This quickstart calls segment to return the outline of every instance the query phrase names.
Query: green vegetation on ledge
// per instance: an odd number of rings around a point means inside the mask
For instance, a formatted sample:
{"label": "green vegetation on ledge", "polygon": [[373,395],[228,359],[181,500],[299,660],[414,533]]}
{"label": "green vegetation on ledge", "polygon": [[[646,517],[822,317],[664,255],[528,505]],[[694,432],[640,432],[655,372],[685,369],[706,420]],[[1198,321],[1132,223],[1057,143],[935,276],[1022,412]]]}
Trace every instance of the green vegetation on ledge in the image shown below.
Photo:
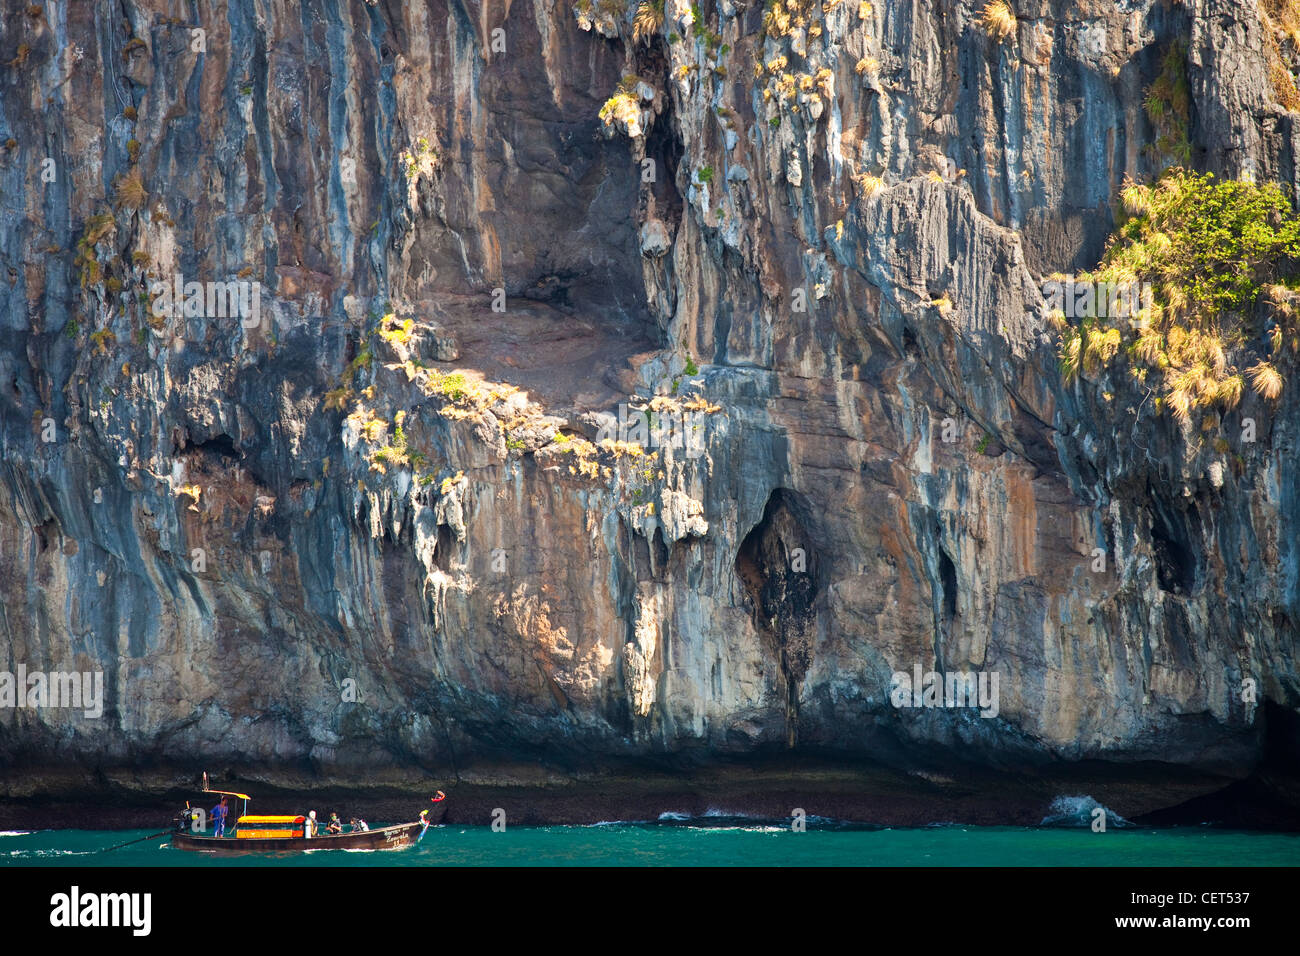
{"label": "green vegetation on ledge", "polygon": [[1193,410],[1216,406],[1229,410],[1240,401],[1247,379],[1259,396],[1272,401],[1282,393],[1281,359],[1297,352],[1297,296],[1290,289],[1300,255],[1300,220],[1277,184],[1223,180],[1174,168],[1152,186],[1128,184],[1122,192],[1125,219],[1110,243],[1098,270],[1081,279],[1101,283],[1150,283],[1151,299],[1121,326],[1116,316],[1088,315],[1070,321],[1058,312],[1052,320],[1063,335],[1059,353],[1066,381],[1099,370],[1124,357],[1134,378],[1158,387],[1157,408],[1168,410],[1182,423],[1189,422]]}

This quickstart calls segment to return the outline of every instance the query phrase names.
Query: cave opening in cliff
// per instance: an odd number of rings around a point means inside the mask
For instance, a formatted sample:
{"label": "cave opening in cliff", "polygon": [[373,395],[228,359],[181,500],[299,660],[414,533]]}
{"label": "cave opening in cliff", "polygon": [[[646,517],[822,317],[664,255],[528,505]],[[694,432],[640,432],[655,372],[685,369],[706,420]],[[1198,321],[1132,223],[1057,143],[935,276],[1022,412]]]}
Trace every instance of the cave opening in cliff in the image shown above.
{"label": "cave opening in cliff", "polygon": [[956,617],[958,591],[955,564],[946,550],[941,547],[938,550],[942,606],[945,622],[950,623]]}
{"label": "cave opening in cliff", "polygon": [[229,434],[220,433],[202,441],[194,442],[187,442],[183,438],[178,446],[175,442],[173,448],[173,454],[178,454],[189,448],[201,453],[222,459],[236,459],[243,457]]}
{"label": "cave opening in cliff", "polygon": [[436,567],[445,574],[451,574],[451,552],[455,539],[453,531],[448,524],[439,524],[437,528],[434,555],[434,562]]}
{"label": "cave opening in cliff", "polygon": [[1190,595],[1195,591],[1198,572],[1198,563],[1190,542],[1191,535],[1198,529],[1186,527],[1196,520],[1194,513],[1189,512],[1185,521],[1172,520],[1158,507],[1152,511],[1151,529],[1152,549],[1155,560],[1158,584],[1162,591],[1177,595]]}
{"label": "cave opening in cliff", "polygon": [[1266,698],[1260,704],[1254,723],[1259,739],[1258,757],[1249,774],[1231,781],[1221,788],[1135,818],[1132,822],[1147,826],[1205,826],[1207,821],[1213,821],[1216,826],[1246,829],[1257,828],[1293,830],[1300,806],[1300,715],[1294,709]]}
{"label": "cave opening in cliff", "polygon": [[803,496],[789,489],[778,488],[769,496],[762,519],[743,539],[735,561],[736,572],[745,587],[756,627],[779,666],[786,689],[787,746],[794,747],[797,742],[799,688],[813,659],[817,605],[821,590],[819,558],[808,528],[814,526],[811,505]]}
{"label": "cave opening in cliff", "polygon": [[682,144],[674,128],[673,99],[667,97],[664,110],[650,129],[646,137],[645,156],[655,164],[655,176],[651,188],[658,217],[674,225],[680,221],[683,208],[683,200],[676,186],[677,169],[682,156]]}
{"label": "cave opening in cliff", "polygon": [[658,575],[662,576],[667,566],[670,555],[670,550],[664,537],[662,527],[658,525],[654,530],[650,543],[655,569]]}

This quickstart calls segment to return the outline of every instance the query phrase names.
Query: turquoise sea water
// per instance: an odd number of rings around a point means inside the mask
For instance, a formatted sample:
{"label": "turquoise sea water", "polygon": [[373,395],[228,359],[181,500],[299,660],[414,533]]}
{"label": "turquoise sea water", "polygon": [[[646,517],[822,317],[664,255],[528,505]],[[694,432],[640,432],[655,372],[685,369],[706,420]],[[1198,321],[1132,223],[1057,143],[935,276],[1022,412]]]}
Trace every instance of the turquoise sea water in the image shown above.
{"label": "turquoise sea water", "polygon": [[511,827],[499,834],[488,827],[444,826],[431,828],[417,847],[395,851],[320,850],[303,853],[221,859],[171,848],[164,837],[105,853],[101,850],[147,834],[151,831],[51,830],[0,834],[0,866],[358,866],[362,867],[481,866],[1268,866],[1300,866],[1300,835],[1220,830],[1207,827],[1090,830],[946,825],[912,829],[880,829],[810,826],[806,832],[794,833],[789,827],[740,821],[692,821],[690,825],[617,823],[588,826]]}

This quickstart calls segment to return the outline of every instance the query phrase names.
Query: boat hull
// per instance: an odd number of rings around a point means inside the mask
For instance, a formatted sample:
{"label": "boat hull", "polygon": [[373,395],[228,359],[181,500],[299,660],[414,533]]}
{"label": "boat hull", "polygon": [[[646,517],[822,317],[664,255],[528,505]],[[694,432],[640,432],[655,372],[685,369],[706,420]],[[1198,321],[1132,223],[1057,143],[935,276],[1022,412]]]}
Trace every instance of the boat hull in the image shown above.
{"label": "boat hull", "polygon": [[417,841],[423,826],[420,821],[369,830],[335,834],[325,834],[310,838],[277,837],[240,839],[235,837],[215,837],[178,831],[172,834],[169,841],[171,846],[182,850],[223,855],[235,855],[253,853],[289,853],[328,849],[359,849],[374,850],[399,849],[413,845]]}

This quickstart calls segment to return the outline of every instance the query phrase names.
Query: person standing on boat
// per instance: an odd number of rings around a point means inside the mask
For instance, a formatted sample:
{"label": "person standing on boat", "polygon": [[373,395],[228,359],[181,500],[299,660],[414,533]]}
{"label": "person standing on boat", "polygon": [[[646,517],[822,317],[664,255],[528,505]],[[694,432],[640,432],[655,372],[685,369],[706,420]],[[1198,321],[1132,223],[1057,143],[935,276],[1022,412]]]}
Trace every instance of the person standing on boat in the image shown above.
{"label": "person standing on boat", "polygon": [[311,838],[315,835],[316,825],[316,812],[313,810],[309,812],[307,819],[304,822],[304,827],[303,834],[305,838]]}
{"label": "person standing on boat", "polygon": [[211,813],[214,823],[214,837],[224,837],[226,818],[228,813],[227,798],[223,796],[218,805],[214,807]]}

